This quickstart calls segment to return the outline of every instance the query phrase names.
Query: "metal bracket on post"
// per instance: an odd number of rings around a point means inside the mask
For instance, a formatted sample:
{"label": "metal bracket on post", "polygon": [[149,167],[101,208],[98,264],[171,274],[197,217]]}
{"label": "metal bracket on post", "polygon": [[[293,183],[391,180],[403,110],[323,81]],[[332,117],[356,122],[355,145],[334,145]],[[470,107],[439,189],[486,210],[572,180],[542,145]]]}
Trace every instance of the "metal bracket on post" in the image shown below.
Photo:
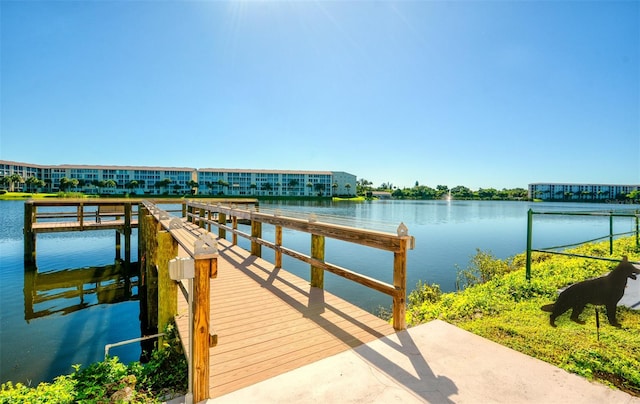
{"label": "metal bracket on post", "polygon": [[177,257],[169,261],[169,272],[171,280],[179,281],[182,279],[188,279],[188,288],[189,286],[188,297],[189,325],[189,335],[190,341],[189,345],[188,368],[188,391],[185,397],[186,404],[193,404],[193,318],[193,280],[195,276],[195,261],[191,258],[183,258]]}
{"label": "metal bracket on post", "polygon": [[205,233],[200,236],[194,243],[194,251],[195,255],[204,254],[213,255],[218,253],[218,244],[216,239],[209,233]]}

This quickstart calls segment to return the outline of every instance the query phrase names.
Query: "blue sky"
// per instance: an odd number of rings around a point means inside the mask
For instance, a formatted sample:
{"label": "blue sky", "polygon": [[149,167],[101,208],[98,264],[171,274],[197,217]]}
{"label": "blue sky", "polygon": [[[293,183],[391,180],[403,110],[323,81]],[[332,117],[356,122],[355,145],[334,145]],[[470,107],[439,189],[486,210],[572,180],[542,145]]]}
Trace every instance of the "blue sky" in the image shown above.
{"label": "blue sky", "polygon": [[1,82],[0,159],[43,164],[90,164],[348,171],[377,185],[387,181],[404,188],[415,184],[504,188],[525,187],[531,182],[640,183],[640,1],[398,1],[155,1],[1,1]]}

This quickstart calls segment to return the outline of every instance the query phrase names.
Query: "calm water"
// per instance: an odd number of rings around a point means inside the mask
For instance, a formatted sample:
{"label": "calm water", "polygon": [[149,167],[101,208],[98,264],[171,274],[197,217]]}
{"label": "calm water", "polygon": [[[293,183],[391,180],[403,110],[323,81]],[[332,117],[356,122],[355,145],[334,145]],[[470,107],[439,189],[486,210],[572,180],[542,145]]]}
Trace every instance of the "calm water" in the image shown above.
{"label": "calm water", "polygon": [[[68,270],[84,275],[110,268],[115,259],[114,231],[38,235],[38,283],[25,276],[23,260],[23,202],[0,200],[0,381],[30,382],[51,381],[56,375],[70,373],[74,363],[86,364],[103,359],[104,345],[140,336],[139,305],[135,283],[122,288],[122,276],[98,283],[80,282],[72,287],[55,282]],[[638,205],[622,205],[469,201],[375,201],[360,203],[328,203],[292,202],[277,204],[261,203],[261,210],[278,209],[298,215],[317,214],[318,219],[394,232],[402,221],[416,240],[416,247],[408,253],[408,286],[411,290],[419,280],[439,284],[444,291],[455,290],[456,269],[466,267],[478,248],[503,259],[522,252],[526,249],[527,210],[543,211],[639,209]],[[583,241],[608,235],[609,223],[607,217],[586,217],[536,216],[534,220],[534,249]],[[366,274],[387,282],[392,282],[393,254],[326,239],[326,261]],[[390,306],[391,298],[330,274],[325,274],[325,289],[374,312],[378,306]],[[310,250],[310,235],[284,230],[283,241],[287,247],[306,253]],[[141,346],[133,344],[112,349],[111,354],[119,356],[124,362],[138,360]],[[310,276],[308,266],[286,256],[282,259],[284,268],[306,279]],[[614,233],[634,230],[633,220],[624,218],[615,220]],[[274,229],[265,225],[262,237],[274,240]],[[137,256],[137,234],[134,230],[132,237],[132,258]],[[273,262],[273,253],[263,246],[263,257]],[[249,243],[240,237],[240,245],[248,249]],[[33,300],[34,292],[40,300]],[[78,290],[84,290],[81,298]]]}

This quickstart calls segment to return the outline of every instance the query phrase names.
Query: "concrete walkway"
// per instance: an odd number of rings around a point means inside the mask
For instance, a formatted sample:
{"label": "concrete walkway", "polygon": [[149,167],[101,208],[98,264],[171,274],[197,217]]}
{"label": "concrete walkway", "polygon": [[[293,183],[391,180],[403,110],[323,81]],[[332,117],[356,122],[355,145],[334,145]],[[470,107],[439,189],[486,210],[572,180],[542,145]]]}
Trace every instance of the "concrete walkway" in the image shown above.
{"label": "concrete walkway", "polygon": [[436,320],[381,339],[209,401],[208,404],[241,403],[449,403],[616,403],[640,404],[640,398],[591,382],[546,363],[505,347],[444,322]]}

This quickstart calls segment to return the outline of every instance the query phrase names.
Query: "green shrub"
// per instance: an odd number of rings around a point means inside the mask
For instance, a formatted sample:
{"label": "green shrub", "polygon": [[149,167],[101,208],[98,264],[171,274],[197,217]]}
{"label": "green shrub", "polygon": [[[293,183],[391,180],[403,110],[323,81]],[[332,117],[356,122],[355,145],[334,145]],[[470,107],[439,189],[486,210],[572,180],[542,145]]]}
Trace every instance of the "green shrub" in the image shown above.
{"label": "green shrub", "polygon": [[490,251],[486,252],[476,249],[476,255],[471,258],[470,265],[465,269],[458,269],[456,284],[458,290],[467,288],[467,287],[487,282],[497,276],[503,275],[511,270],[510,263],[496,258]]}
{"label": "green shrub", "polygon": [[53,383],[41,383],[35,387],[30,387],[20,383],[14,384],[10,382],[3,384],[0,388],[0,404],[20,404],[24,403],[39,404],[45,404],[70,403],[74,402],[75,394],[75,386],[76,382],[69,376],[58,376]]}

